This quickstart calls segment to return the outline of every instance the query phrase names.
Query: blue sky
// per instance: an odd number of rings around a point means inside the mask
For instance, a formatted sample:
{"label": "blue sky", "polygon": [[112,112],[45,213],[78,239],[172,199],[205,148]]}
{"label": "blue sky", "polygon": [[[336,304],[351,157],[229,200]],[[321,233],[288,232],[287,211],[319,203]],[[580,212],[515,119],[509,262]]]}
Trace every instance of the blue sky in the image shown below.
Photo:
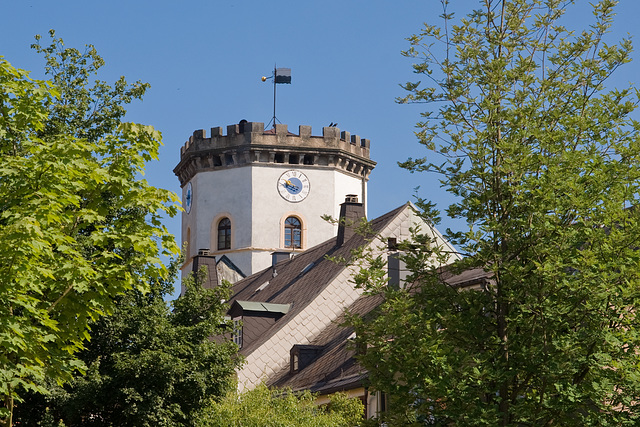
{"label": "blue sky", "polygon": [[[424,22],[438,23],[437,17],[441,12],[439,0],[391,0],[255,1],[184,0],[180,2],[120,0],[101,1],[0,0],[4,23],[0,28],[0,54],[16,67],[29,70],[35,78],[43,78],[43,60],[30,46],[36,34],[43,34],[43,46],[48,42],[47,32],[52,27],[68,46],[80,48],[90,42],[107,61],[100,78],[112,83],[122,74],[130,81],[141,80],[152,84],[143,101],[130,105],[127,120],[152,125],[162,132],[164,144],[160,153],[160,160],[149,165],[146,178],[154,185],[179,192],[179,184],[172,171],[179,159],[179,148],[194,130],[234,124],[243,119],[267,123],[272,118],[272,84],[259,81],[261,76],[270,74],[275,65],[292,68],[292,84],[278,86],[277,118],[296,133],[299,125],[311,125],[313,135],[321,135],[323,126],[335,121],[341,129],[371,140],[371,156],[378,164],[369,181],[369,217],[376,217],[412,199],[413,189],[420,185],[420,194],[444,207],[451,201],[434,175],[411,174],[399,168],[396,162],[425,155],[412,132],[424,105],[397,105],[393,100],[404,93],[398,84],[413,79],[411,60],[401,56],[400,51],[408,47],[405,38],[418,31]],[[640,4],[637,0],[623,0],[619,6],[615,29],[615,36],[637,33]],[[623,86],[637,78],[640,65],[639,58],[619,72],[614,83]],[[567,23],[582,25],[590,18],[587,0],[577,0],[576,12]],[[451,0],[453,10],[463,12],[478,4],[476,0]],[[178,236],[180,229],[179,217],[167,221],[168,229]],[[445,219],[439,229],[461,226]]]}

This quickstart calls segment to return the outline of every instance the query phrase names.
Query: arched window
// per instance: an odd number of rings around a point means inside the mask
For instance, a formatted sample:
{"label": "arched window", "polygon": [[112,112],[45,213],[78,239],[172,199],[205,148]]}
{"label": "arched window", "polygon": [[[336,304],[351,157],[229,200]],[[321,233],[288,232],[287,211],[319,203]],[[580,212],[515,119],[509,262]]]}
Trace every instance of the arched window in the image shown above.
{"label": "arched window", "polygon": [[231,223],[229,219],[225,217],[221,219],[218,223],[218,244],[217,246],[218,250],[231,249]]}
{"label": "arched window", "polygon": [[301,248],[302,236],[302,226],[301,221],[297,218],[292,216],[285,219],[285,229],[284,240],[286,248]]}

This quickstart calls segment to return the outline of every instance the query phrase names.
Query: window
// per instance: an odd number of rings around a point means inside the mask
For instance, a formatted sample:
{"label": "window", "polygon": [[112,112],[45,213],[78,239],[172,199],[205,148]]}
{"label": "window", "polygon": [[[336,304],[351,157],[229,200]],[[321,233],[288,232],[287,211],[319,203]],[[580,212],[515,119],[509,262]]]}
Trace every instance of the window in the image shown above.
{"label": "window", "polygon": [[376,397],[377,411],[378,415],[387,412],[387,394],[383,392],[378,392],[376,393]]}
{"label": "window", "polygon": [[239,348],[242,348],[243,344],[243,336],[242,319],[240,318],[236,318],[234,319],[233,320],[233,331],[232,335],[233,341]]}
{"label": "window", "polygon": [[298,218],[294,217],[288,217],[285,221],[284,247],[289,248],[301,248],[302,236],[302,227],[301,222]]}
{"label": "window", "polygon": [[231,223],[229,219],[225,217],[219,221],[218,226],[218,250],[231,249]]}

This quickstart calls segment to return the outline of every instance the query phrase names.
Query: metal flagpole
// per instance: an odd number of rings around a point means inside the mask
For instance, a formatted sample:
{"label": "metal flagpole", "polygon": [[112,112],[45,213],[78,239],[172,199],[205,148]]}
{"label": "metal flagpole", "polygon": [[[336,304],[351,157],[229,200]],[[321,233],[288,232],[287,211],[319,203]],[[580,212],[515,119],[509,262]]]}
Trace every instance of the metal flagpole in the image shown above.
{"label": "metal flagpole", "polygon": [[272,76],[268,77],[262,76],[261,80],[264,82],[269,79],[273,79],[274,90],[273,111],[273,117],[269,123],[273,122],[274,129],[276,124],[277,119],[276,114],[276,84],[291,84],[291,68],[277,68],[277,65],[274,65],[274,70]]}
{"label": "metal flagpole", "polygon": [[274,94],[273,99],[273,116],[272,120],[273,122],[273,126],[275,129],[276,121],[276,80],[275,76],[276,76],[277,67],[278,66],[274,65],[274,69],[273,76],[274,76],[273,81]]}

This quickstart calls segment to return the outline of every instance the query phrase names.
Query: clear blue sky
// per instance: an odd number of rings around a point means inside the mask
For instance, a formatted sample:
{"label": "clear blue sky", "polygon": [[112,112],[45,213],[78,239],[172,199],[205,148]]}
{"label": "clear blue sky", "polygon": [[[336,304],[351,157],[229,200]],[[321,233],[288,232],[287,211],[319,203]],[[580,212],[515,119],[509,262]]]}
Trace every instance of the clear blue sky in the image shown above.
{"label": "clear blue sky", "polygon": [[[396,162],[426,154],[413,136],[414,124],[424,106],[395,104],[393,99],[404,94],[398,84],[413,79],[411,60],[401,56],[400,51],[408,47],[405,38],[418,31],[424,22],[436,23],[441,12],[439,0],[389,0],[257,1],[253,0],[109,1],[0,0],[3,22],[0,28],[0,54],[16,67],[31,70],[33,77],[43,78],[43,59],[29,47],[35,34],[43,34],[43,46],[48,42],[48,30],[53,28],[68,46],[80,48],[92,43],[107,62],[100,79],[113,82],[122,74],[131,82],[141,80],[152,84],[143,101],[130,106],[127,120],[152,125],[162,132],[164,142],[159,161],[148,165],[147,178],[153,185],[179,192],[179,183],[172,171],[179,159],[179,148],[194,130],[234,124],[241,120],[269,122],[272,115],[272,84],[260,82],[261,75],[269,75],[275,65],[292,68],[292,85],[278,86],[278,119],[296,133],[299,125],[312,125],[314,135],[321,135],[323,126],[336,121],[339,128],[371,140],[371,156],[378,164],[369,181],[369,217],[376,217],[412,199],[413,189],[419,185],[421,196],[434,200],[444,209],[450,200],[433,175],[407,173]],[[639,33],[640,1],[623,0],[619,6],[615,29],[617,35]],[[640,63],[639,58],[618,73],[615,83],[622,86],[637,79]],[[588,0],[577,0],[578,13],[567,22],[582,25],[589,20]],[[479,3],[474,0],[451,0],[451,10],[464,12]],[[167,220],[168,229],[179,237],[180,219]],[[445,219],[439,229],[457,226]]]}

